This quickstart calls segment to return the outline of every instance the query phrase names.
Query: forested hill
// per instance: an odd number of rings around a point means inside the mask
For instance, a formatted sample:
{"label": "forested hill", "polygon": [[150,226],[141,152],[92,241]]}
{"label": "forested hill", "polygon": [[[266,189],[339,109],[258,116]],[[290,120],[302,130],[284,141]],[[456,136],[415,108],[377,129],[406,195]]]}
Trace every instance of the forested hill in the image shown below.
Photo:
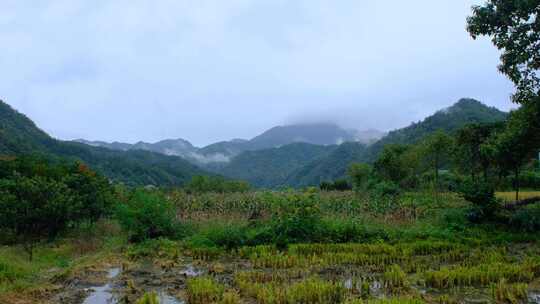
{"label": "forested hill", "polygon": [[304,166],[295,170],[287,177],[286,184],[293,187],[301,187],[318,185],[322,182],[327,181],[332,181],[344,177],[347,169],[350,163],[361,161],[362,157],[368,147],[363,144],[355,142],[349,142],[341,145],[326,155],[320,157],[308,163]]}
{"label": "forested hill", "polygon": [[336,149],[339,146],[333,145],[326,146],[303,143],[295,143],[276,148],[253,151],[246,151],[234,158],[225,166],[217,171],[219,173],[229,177],[245,180],[258,187],[271,188],[286,186],[292,186],[288,182],[289,177],[292,173],[313,161],[327,155]]}
{"label": "forested hill", "polygon": [[489,107],[479,101],[472,99],[462,99],[450,107],[439,111],[420,122],[414,123],[407,127],[393,131],[371,146],[365,147],[361,145],[352,143],[344,144],[333,152],[324,157],[317,159],[303,167],[298,169],[288,177],[287,184],[294,186],[300,186],[317,185],[322,181],[330,181],[338,178],[345,177],[348,166],[354,162],[365,162],[370,163],[376,160],[385,145],[390,144],[412,144],[417,142],[426,136],[438,130],[442,130],[451,133],[468,124],[475,123],[487,123],[505,120],[508,114],[493,107]]}
{"label": "forested hill", "polygon": [[407,127],[390,132],[384,137],[366,150],[366,152],[362,158],[363,162],[373,162],[386,144],[413,144],[419,141],[427,135],[439,130],[451,133],[468,124],[475,123],[491,123],[505,120],[509,114],[501,111],[494,107],[489,107],[477,100],[468,98],[463,98],[453,105],[445,109],[441,110],[419,122],[413,123]]}
{"label": "forested hill", "polygon": [[175,156],[167,156],[156,153],[144,151],[129,151],[125,152],[90,146],[78,143],[56,140],[40,129],[29,118],[13,109],[7,104],[0,100],[0,155],[39,154],[51,158],[67,158],[84,162],[116,182],[122,182],[128,185],[180,185],[191,179],[192,176],[207,173],[183,159]]}

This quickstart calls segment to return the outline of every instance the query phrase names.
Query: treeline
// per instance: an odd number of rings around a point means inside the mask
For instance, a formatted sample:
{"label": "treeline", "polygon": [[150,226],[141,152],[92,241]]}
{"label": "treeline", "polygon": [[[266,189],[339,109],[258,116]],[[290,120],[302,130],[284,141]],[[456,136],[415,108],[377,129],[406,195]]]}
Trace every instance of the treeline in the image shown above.
{"label": "treeline", "polygon": [[[471,216],[479,219],[491,216],[501,204],[496,202],[495,191],[512,188],[515,192],[515,200],[519,201],[519,191],[524,187],[532,189],[540,189],[540,170],[537,158],[540,147],[540,131],[538,120],[538,104],[532,104],[513,111],[506,122],[486,124],[470,124],[451,134],[438,131],[426,137],[418,143],[413,145],[394,144],[385,146],[378,158],[372,165],[357,163],[351,165],[349,171],[350,181],[356,190],[396,195],[403,191],[430,189],[437,191],[451,191],[458,192],[475,206]],[[528,204],[540,201],[539,199],[529,199]]]}
{"label": "treeline", "polygon": [[34,246],[44,239],[53,240],[60,234],[68,229],[84,223],[92,224],[110,212],[114,199],[114,192],[112,186],[107,179],[93,171],[83,164],[76,162],[68,164],[53,164],[41,157],[5,157],[0,160],[0,230],[5,238],[23,244],[31,259]]}

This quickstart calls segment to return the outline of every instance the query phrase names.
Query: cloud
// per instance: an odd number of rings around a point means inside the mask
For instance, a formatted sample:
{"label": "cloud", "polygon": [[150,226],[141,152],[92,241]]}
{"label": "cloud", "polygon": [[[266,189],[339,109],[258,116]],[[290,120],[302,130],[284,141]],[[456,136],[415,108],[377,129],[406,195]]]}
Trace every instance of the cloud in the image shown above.
{"label": "cloud", "polygon": [[6,0],[0,3],[0,44],[4,46],[0,60],[0,93],[7,102],[28,115],[54,136],[68,139],[81,137],[111,141],[156,141],[161,139],[183,137],[199,145],[230,138],[250,138],[268,128],[297,118],[339,121],[350,127],[392,129],[421,118],[464,97],[474,97],[507,110],[512,86],[497,70],[498,52],[487,40],[473,41],[465,31],[465,20],[471,5],[480,2],[471,0],[413,1],[300,0],[296,1],[274,0],[173,0],[157,1],[137,0],[97,1],[65,0],[37,1]]}

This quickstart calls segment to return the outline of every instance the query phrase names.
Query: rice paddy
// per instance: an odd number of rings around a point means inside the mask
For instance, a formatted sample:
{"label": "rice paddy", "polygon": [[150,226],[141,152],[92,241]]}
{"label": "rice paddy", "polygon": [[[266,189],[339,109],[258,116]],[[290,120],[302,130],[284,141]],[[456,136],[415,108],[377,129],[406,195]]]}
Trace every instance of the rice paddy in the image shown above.
{"label": "rice paddy", "polygon": [[[159,303],[165,293],[175,303],[255,304],[328,303],[344,304],[493,303],[535,303],[535,295],[540,293],[540,248],[537,234],[507,231],[492,225],[477,226],[467,223],[462,212],[464,202],[458,197],[441,193],[436,200],[427,195],[407,194],[406,203],[381,214],[370,209],[364,197],[351,194],[321,193],[315,201],[322,214],[321,219],[313,229],[320,229],[322,236],[311,242],[290,242],[284,245],[268,241],[267,230],[273,224],[270,215],[286,194],[247,194],[231,197],[207,194],[188,198],[178,207],[178,215],[191,230],[189,236],[178,240],[158,239],[138,244],[120,243],[110,251],[122,273],[110,285],[114,296],[123,303]],[[66,286],[52,294],[44,303],[77,303],[88,285],[76,282],[93,282],[105,272],[95,263],[79,267],[65,254],[67,270],[53,276]],[[13,282],[19,282],[31,273],[24,259],[8,259],[6,255],[0,255],[0,284],[15,295]],[[250,201],[256,205],[261,215],[256,221],[246,219],[250,214]],[[402,209],[417,209],[415,217]],[[197,216],[183,210],[197,210]],[[44,257],[39,253],[36,258],[39,262]]]}

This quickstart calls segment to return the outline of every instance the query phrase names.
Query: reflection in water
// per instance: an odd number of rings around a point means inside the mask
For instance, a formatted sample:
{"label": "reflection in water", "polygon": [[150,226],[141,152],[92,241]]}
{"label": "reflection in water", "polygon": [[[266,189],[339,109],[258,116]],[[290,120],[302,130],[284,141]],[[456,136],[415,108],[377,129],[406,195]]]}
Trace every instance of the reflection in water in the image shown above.
{"label": "reflection in water", "polygon": [[181,271],[180,274],[190,277],[193,277],[201,275],[203,272],[204,271],[196,270],[192,265],[188,265],[185,270]]}
{"label": "reflection in water", "polygon": [[[84,300],[83,304],[113,304],[117,302],[112,293],[112,289],[110,283],[105,284],[105,285],[92,288],[92,293]],[[120,268],[112,268],[108,270],[107,278],[112,279],[119,275],[120,271]]]}
{"label": "reflection in water", "polygon": [[111,292],[111,288],[110,284],[106,284],[106,285],[98,287],[92,288],[92,293],[84,300],[83,304],[113,304],[118,302],[114,299],[114,298]]}
{"label": "reflection in water", "polygon": [[535,304],[540,304],[540,293],[530,293],[529,296],[529,302]]}

